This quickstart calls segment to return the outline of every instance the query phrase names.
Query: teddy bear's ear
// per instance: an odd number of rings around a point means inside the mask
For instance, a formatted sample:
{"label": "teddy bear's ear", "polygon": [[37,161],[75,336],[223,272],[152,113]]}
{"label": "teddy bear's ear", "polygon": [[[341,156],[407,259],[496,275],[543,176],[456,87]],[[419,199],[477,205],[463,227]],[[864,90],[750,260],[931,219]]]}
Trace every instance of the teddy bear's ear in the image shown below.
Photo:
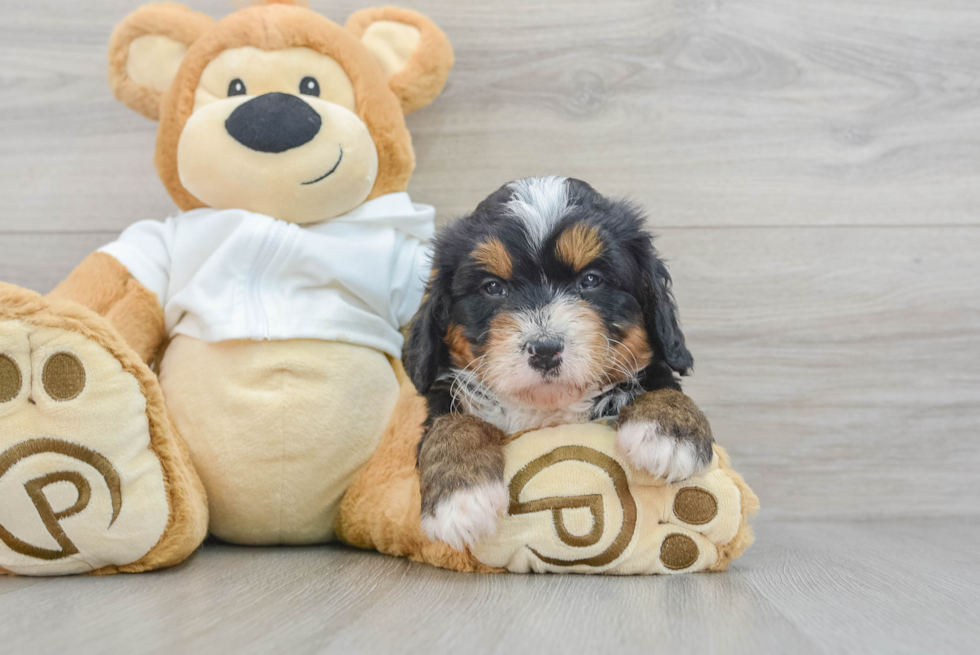
{"label": "teddy bear's ear", "polygon": [[130,108],[153,120],[159,119],[161,97],[170,86],[189,46],[214,23],[206,14],[193,11],[182,5],[167,2],[148,4],[131,13],[114,30],[109,43],[109,81],[115,97]]}
{"label": "teddy bear's ear", "polygon": [[400,99],[403,111],[407,114],[431,103],[441,92],[454,61],[453,51],[447,36],[428,18],[414,11],[391,7],[364,9],[353,14],[346,23],[346,29],[359,39],[378,60],[387,76],[390,88]]}

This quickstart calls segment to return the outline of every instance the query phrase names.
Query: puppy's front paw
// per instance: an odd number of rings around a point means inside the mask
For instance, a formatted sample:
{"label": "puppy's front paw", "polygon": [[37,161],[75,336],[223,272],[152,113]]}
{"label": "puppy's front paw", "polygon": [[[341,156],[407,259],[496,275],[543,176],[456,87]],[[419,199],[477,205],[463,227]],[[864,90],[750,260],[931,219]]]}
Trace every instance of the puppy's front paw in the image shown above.
{"label": "puppy's front paw", "polygon": [[713,457],[713,438],[708,420],[694,402],[681,392],[673,389],[662,389],[642,394],[621,410],[617,442],[618,450],[637,467],[665,480],[669,483],[678,481],[706,471]]}
{"label": "puppy's front paw", "polygon": [[699,442],[695,440],[679,438],[664,430],[657,421],[629,421],[620,426],[617,436],[617,448],[635,466],[665,480],[670,483],[682,480],[705,471],[710,463],[712,455],[710,442]]}
{"label": "puppy's front paw", "polygon": [[431,512],[424,511],[421,520],[422,529],[431,540],[445,543],[459,551],[473,545],[481,539],[496,532],[497,520],[506,510],[509,504],[509,496],[506,488],[502,482],[496,481],[475,486],[467,487],[457,490],[435,504]]}

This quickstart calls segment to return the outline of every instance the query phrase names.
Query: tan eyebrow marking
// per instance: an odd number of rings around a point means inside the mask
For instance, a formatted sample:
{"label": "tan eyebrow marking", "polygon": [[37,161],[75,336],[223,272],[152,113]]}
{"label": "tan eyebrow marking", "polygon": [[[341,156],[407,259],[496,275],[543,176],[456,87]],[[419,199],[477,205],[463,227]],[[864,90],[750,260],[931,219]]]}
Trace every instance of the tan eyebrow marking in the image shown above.
{"label": "tan eyebrow marking", "polygon": [[578,273],[602,254],[603,248],[603,242],[596,227],[578,223],[563,232],[556,242],[556,254],[558,258],[569,265]]}
{"label": "tan eyebrow marking", "polygon": [[491,273],[503,279],[509,279],[513,272],[513,262],[505,246],[499,239],[491,238],[473,250],[471,257]]}

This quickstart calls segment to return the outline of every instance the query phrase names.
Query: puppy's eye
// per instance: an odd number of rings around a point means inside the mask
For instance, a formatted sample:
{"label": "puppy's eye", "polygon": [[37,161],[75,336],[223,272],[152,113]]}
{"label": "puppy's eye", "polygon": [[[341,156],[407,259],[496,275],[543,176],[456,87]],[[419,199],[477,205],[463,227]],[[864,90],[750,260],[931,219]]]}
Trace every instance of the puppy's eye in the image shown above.
{"label": "puppy's eye", "polygon": [[587,290],[595,289],[602,285],[603,281],[601,277],[594,273],[587,273],[579,279],[578,285],[580,289]]}
{"label": "puppy's eye", "polygon": [[315,78],[307,76],[302,79],[300,83],[299,90],[301,94],[319,97],[320,95],[320,87],[317,80]]}
{"label": "puppy's eye", "polygon": [[482,290],[485,295],[493,297],[502,297],[507,295],[507,288],[502,282],[495,280],[491,280],[483,285]]}
{"label": "puppy's eye", "polygon": [[228,97],[236,96],[241,95],[246,95],[247,91],[246,87],[243,81],[239,78],[235,78],[230,82],[227,93]]}

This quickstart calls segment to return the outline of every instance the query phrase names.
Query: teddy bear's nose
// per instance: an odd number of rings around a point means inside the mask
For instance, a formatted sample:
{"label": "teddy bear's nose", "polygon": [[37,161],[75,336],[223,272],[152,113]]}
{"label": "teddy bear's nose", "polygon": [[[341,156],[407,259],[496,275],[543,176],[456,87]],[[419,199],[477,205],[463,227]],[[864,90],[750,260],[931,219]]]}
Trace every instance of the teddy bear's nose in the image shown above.
{"label": "teddy bear's nose", "polygon": [[242,145],[259,152],[278,153],[304,145],[313,139],[320,129],[322,121],[318,113],[298,96],[275,92],[261,95],[241,105],[234,110],[225,122],[227,132]]}

